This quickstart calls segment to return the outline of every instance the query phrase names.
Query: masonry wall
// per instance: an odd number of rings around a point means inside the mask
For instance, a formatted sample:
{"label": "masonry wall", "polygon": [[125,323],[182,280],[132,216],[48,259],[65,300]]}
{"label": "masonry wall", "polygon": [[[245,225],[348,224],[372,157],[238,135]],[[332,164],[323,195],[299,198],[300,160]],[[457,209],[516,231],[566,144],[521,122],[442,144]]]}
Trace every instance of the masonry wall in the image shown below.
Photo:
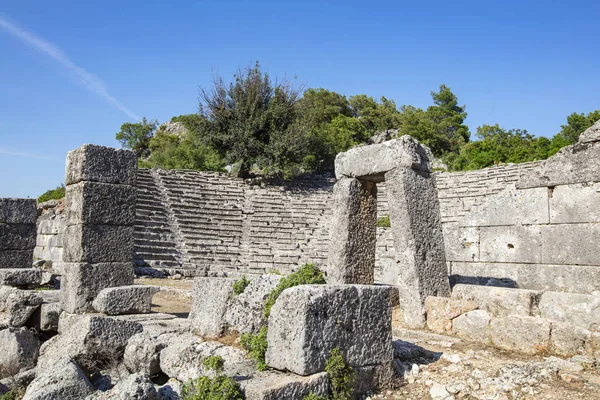
{"label": "masonry wall", "polygon": [[37,235],[36,246],[33,253],[34,260],[43,260],[50,263],[50,265],[54,271],[60,272],[62,265],[63,243],[63,236],[65,227],[64,216],[64,207],[63,200],[51,200],[38,205],[39,215],[37,222]]}

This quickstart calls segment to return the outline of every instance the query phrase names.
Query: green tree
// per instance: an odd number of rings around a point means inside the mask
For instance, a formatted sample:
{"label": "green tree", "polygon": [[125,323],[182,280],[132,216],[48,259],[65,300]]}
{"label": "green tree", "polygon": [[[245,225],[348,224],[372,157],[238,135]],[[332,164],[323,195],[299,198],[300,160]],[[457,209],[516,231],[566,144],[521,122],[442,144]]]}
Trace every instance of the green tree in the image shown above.
{"label": "green tree", "polygon": [[65,189],[66,191],[64,184],[62,184],[53,189],[51,189],[45,192],[41,195],[38,198],[38,203],[40,203],[51,200],[58,200],[64,198],[65,194]]}
{"label": "green tree", "polygon": [[561,135],[560,142],[570,144],[577,143],[580,135],[587,129],[593,125],[596,121],[600,120],[600,110],[595,110],[587,114],[581,113],[573,113],[567,116],[567,125],[561,125],[561,130],[558,135]]}
{"label": "green tree", "polygon": [[401,115],[397,109],[395,102],[382,96],[380,103],[377,102],[371,97],[362,94],[350,97],[349,102],[352,111],[352,115],[360,121],[371,137],[376,132],[390,129],[399,128],[401,123],[400,119]]}
{"label": "green tree", "polygon": [[141,159],[148,155],[150,141],[159,123],[155,120],[148,121],[145,116],[139,123],[125,123],[121,126],[120,130],[116,135],[116,139],[120,142],[123,147],[130,149],[136,152]]}

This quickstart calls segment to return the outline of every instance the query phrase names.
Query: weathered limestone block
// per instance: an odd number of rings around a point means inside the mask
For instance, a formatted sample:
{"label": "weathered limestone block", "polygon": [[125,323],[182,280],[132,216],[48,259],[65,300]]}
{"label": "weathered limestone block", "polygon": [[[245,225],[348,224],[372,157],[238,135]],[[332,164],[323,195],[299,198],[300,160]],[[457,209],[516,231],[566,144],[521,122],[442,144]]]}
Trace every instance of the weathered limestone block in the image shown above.
{"label": "weathered limestone block", "polygon": [[591,332],[586,329],[559,322],[552,322],[552,326],[550,339],[551,351],[555,354],[566,357],[581,354],[585,354],[587,346],[591,336]]}
{"label": "weathered limestone block", "polygon": [[433,157],[429,149],[421,145],[418,141],[407,135],[398,139],[387,141],[380,144],[358,147],[349,150],[338,154],[335,160],[335,169],[337,180],[347,177],[361,178],[381,182],[385,173],[399,167],[409,168],[420,171],[430,171]]}
{"label": "weathered limestone block", "polygon": [[64,310],[71,313],[87,312],[93,310],[92,303],[100,291],[109,287],[132,285],[134,280],[133,266],[131,262],[115,263],[65,263],[61,284],[61,305]]}
{"label": "weathered limestone block", "polygon": [[124,352],[123,360],[126,367],[131,373],[142,373],[151,377],[158,375],[161,371],[160,366],[160,352],[169,345],[172,341],[176,341],[179,334],[175,333],[169,333],[154,335],[149,333],[145,331],[137,334],[131,337],[128,342]]}
{"label": "weathered limestone block", "polygon": [[59,326],[59,334],[44,343],[40,350],[37,368],[40,374],[52,369],[59,359],[71,359],[83,368],[91,372],[99,370],[112,362],[117,362],[122,356],[128,341],[132,336],[142,331],[143,327],[139,323],[95,315],[68,315],[60,317]]}
{"label": "weathered limestone block", "polygon": [[448,261],[479,261],[479,247],[480,243],[478,227],[459,227],[455,224],[445,224],[443,227],[443,236],[446,249],[446,257]]}
{"label": "weathered limestone block", "polygon": [[600,142],[583,142],[581,141],[573,145],[562,148],[558,153],[546,160],[537,168],[524,174],[516,184],[517,188],[548,187],[577,183],[596,182],[600,181]]}
{"label": "weathered limestone block", "polygon": [[15,286],[13,287],[33,288],[38,287],[42,281],[42,271],[35,268],[17,268],[13,269],[0,269],[0,285]]}
{"label": "weathered limestone block", "polygon": [[189,317],[193,331],[197,334],[204,337],[218,337],[222,335],[226,329],[227,325],[224,318],[230,300],[234,295],[232,287],[236,280],[233,278],[209,278],[202,277],[195,278],[192,291],[192,305]]}
{"label": "weathered limestone block", "polygon": [[555,224],[570,223],[595,223],[600,222],[600,214],[596,211],[600,209],[600,183],[587,183],[583,184],[579,184],[563,185],[555,187],[552,191],[552,196],[549,201],[551,223]]}
{"label": "weathered limestone block", "polygon": [[265,318],[263,309],[267,298],[271,292],[276,287],[283,277],[282,275],[266,274],[253,278],[242,294],[229,296],[229,304],[224,316],[224,320],[228,330],[231,330],[241,334],[246,333],[257,333],[262,326],[266,326],[267,322]]}
{"label": "weathered limestone block", "polygon": [[400,306],[403,312],[404,322],[410,327],[416,328],[425,326],[424,304],[427,296],[438,296],[445,297],[451,295],[447,271],[443,238],[436,190],[429,173],[403,168],[390,171],[385,175],[387,196],[390,207],[390,218],[396,256],[396,266],[397,278],[395,282],[383,282],[399,286]]}
{"label": "weathered limestone block", "polygon": [[239,349],[216,342],[200,342],[198,337],[189,334],[174,338],[168,346],[160,352],[160,367],[162,371],[170,377],[185,382],[189,380],[210,373],[202,363],[203,359],[210,356],[221,356],[224,360],[224,369],[223,374],[229,376],[250,377],[256,371],[254,361],[248,359],[244,350]]}
{"label": "weathered limestone block", "polygon": [[0,198],[0,223],[19,224],[35,224],[37,220],[37,203],[35,199],[5,198]]}
{"label": "weathered limestone block", "polygon": [[113,388],[106,392],[102,392],[98,391],[87,397],[86,400],[164,400],[157,391],[152,381],[146,376],[142,374],[131,374],[120,380],[118,382]]}
{"label": "weathered limestone block", "polygon": [[549,223],[548,201],[549,201],[548,189],[546,187],[525,189],[516,189],[514,185],[510,185],[504,190],[495,195],[489,197],[479,206],[474,209],[458,222],[459,226],[470,226],[474,227],[485,226],[502,226],[544,224]]}
{"label": "weathered limestone block", "polygon": [[65,182],[66,186],[78,183],[82,181],[90,181],[108,183],[121,184],[135,186],[137,178],[137,156],[135,152],[131,151],[89,144],[85,144],[77,149],[68,152],[66,162],[66,173]]}
{"label": "weathered limestone block", "polygon": [[426,298],[425,306],[427,317],[427,326],[431,331],[442,334],[451,333],[452,331],[452,320],[465,313],[477,309],[477,305],[475,302],[468,300],[460,300],[452,298],[430,296]]}
{"label": "weathered limestone block", "polygon": [[587,143],[596,142],[600,141],[600,121],[596,121],[594,124],[580,135],[579,140],[580,143]]}
{"label": "weathered limestone block", "polygon": [[590,330],[598,330],[600,327],[600,296],[573,293],[553,292],[545,292],[541,297],[539,305],[540,316],[553,321],[566,323],[573,327],[578,327]]}
{"label": "weathered limestone block", "polygon": [[132,261],[133,257],[133,247],[134,227],[130,226],[75,224],[77,225],[68,225],[65,230],[63,257],[64,262],[119,262]]}
{"label": "weathered limestone block", "polygon": [[323,372],[305,377],[291,374],[286,374],[274,371],[259,373],[251,379],[242,381],[240,383],[245,395],[246,400],[270,400],[293,399],[302,399],[312,393],[316,395],[326,397],[329,393],[329,379],[327,373]]}
{"label": "weathered limestone block", "polygon": [[353,399],[356,400],[363,399],[365,394],[370,394],[374,391],[382,391],[391,387],[395,376],[394,370],[391,362],[379,365],[358,367],[355,368],[357,375],[353,385],[354,392]]}
{"label": "weathered limestone block", "polygon": [[390,363],[393,355],[391,329],[391,305],[389,288],[358,285],[302,285],[288,289],[281,294],[273,307],[269,318],[268,345],[266,356],[266,364],[274,369],[287,370],[302,375],[309,375],[323,371],[326,362],[334,348],[339,348],[350,365],[357,367]]}
{"label": "weathered limestone block", "polygon": [[35,367],[38,356],[40,344],[36,336],[25,327],[15,328],[9,328],[0,330],[0,363],[0,379],[17,374],[22,371]]}
{"label": "weathered limestone block", "polygon": [[76,363],[70,360],[62,360],[45,372],[38,375],[28,387],[23,400],[79,400],[83,399],[94,390],[92,385],[83,372]]}
{"label": "weathered limestone block", "polygon": [[484,310],[473,310],[459,316],[452,321],[452,333],[459,337],[473,342],[485,344],[490,343],[490,324],[491,318],[488,312]]}
{"label": "weathered limestone block", "polygon": [[65,207],[65,218],[67,224],[79,224],[79,223],[100,225],[104,224],[115,225],[133,225],[135,221],[136,195],[136,187],[134,186],[85,181],[70,185],[66,187]]}
{"label": "weathered limestone block", "polygon": [[529,354],[534,354],[548,351],[550,343],[550,330],[551,326],[549,322],[541,318],[513,315],[505,317],[492,319],[490,323],[490,334],[493,345],[505,350],[514,351]]}
{"label": "weathered limestone block", "polygon": [[131,285],[129,286],[123,286],[107,288],[100,291],[92,304],[95,310],[110,315],[130,314],[143,313],[147,313],[151,311],[152,298],[161,288],[157,286],[143,285]]}
{"label": "weathered limestone block", "polygon": [[327,278],[328,283],[363,284],[373,284],[376,246],[376,221],[377,217],[376,186],[373,182],[363,181],[353,178],[343,178],[335,184],[333,198],[333,214],[330,231],[330,248],[328,261]]}
{"label": "weathered limestone block", "polygon": [[12,224],[0,223],[0,251],[9,250],[24,250],[33,249],[36,244],[36,224]]}
{"label": "weathered limestone block", "polygon": [[487,310],[491,315],[501,317],[511,315],[533,316],[537,314],[537,304],[542,292],[531,290],[484,286],[458,284],[453,287],[452,298],[460,300],[465,300],[470,301],[477,305],[477,308]]}
{"label": "weathered limestone block", "polygon": [[43,302],[40,306],[32,315],[30,320],[34,327],[40,331],[47,332],[57,332],[60,314],[62,312],[62,308],[60,307],[60,303],[56,302]]}
{"label": "weathered limestone block", "polygon": [[33,258],[33,248],[26,250],[8,250],[0,251],[0,269],[29,268],[32,266]]}
{"label": "weathered limestone block", "polygon": [[25,324],[34,311],[42,304],[43,299],[36,292],[22,290],[6,286],[0,286],[0,329],[8,327],[19,327]]}
{"label": "weathered limestone block", "polygon": [[37,226],[38,234],[49,235],[59,235],[65,232],[64,231],[65,225],[64,220],[61,215],[61,218],[51,219],[39,219]]}
{"label": "weathered limestone block", "polygon": [[480,227],[480,261],[485,262],[529,263],[542,263],[542,235],[541,226],[537,225],[530,225],[527,226]]}
{"label": "weathered limestone block", "polygon": [[600,237],[600,224],[592,224],[585,223],[581,224],[570,224],[546,225],[541,227],[543,255],[542,258],[542,263],[565,264],[588,265],[596,266],[600,265],[600,251],[598,251],[598,243],[597,238]]}

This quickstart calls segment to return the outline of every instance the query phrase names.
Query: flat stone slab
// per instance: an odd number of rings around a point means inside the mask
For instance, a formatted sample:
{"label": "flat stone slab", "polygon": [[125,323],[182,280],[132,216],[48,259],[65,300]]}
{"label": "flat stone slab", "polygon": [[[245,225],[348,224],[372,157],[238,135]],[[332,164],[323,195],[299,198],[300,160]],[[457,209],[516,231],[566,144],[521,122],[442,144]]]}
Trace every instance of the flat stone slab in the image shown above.
{"label": "flat stone slab", "polygon": [[37,201],[34,199],[10,198],[0,198],[0,223],[12,223],[35,224],[37,220]]}
{"label": "flat stone slab", "polygon": [[152,298],[156,293],[160,291],[160,287],[156,286],[142,285],[132,285],[130,286],[123,286],[108,288],[101,290],[93,302],[94,309],[99,312],[110,315],[131,314],[148,313],[151,309]]}
{"label": "flat stone slab", "polygon": [[90,144],[85,144],[77,149],[67,152],[65,184],[69,185],[84,181],[89,181],[129,185],[135,186],[137,178],[137,157],[136,153],[132,151],[101,146]]}
{"label": "flat stone slab", "polygon": [[313,394],[326,397],[329,393],[329,387],[330,387],[328,375],[324,372],[304,377],[293,374],[286,374],[273,371],[260,373],[248,380],[241,381],[240,384],[244,392],[246,400],[269,400],[292,399],[302,399],[312,393]]}
{"label": "flat stone slab", "polygon": [[269,318],[268,345],[266,356],[266,365],[279,370],[287,370],[300,375],[309,375],[323,371],[331,351],[338,347],[350,365],[358,367],[370,365],[378,365],[391,362],[393,356],[392,341],[390,288],[361,285],[302,285],[287,289],[281,294],[273,307]]}
{"label": "flat stone slab", "polygon": [[15,268],[11,269],[0,269],[0,285],[4,285],[18,287],[34,288],[40,285],[42,280],[42,271],[35,268]]}
{"label": "flat stone slab", "polygon": [[335,160],[335,168],[336,178],[351,177],[380,182],[384,181],[384,174],[398,167],[406,167],[421,171],[427,172],[431,171],[431,164],[433,157],[430,150],[408,135],[406,135],[400,138],[392,140],[379,144],[357,147],[338,154]]}

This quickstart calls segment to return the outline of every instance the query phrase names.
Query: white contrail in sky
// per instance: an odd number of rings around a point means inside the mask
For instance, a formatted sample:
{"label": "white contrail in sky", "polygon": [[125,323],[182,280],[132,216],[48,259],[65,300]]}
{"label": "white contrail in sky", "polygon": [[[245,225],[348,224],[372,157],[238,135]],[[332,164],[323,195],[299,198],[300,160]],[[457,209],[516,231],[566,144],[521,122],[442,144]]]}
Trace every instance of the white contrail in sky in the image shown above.
{"label": "white contrail in sky", "polygon": [[39,155],[37,154],[18,151],[9,150],[9,149],[0,148],[0,154],[2,154],[19,157],[23,157],[36,159],[47,160],[53,161],[58,160],[57,158]]}
{"label": "white contrail in sky", "polygon": [[92,92],[103,98],[109,103],[116,107],[133,119],[140,120],[140,118],[110,94],[100,78],[75,64],[68,58],[66,54],[53,44],[31,33],[8,21],[0,15],[0,29],[17,38],[44,54],[55,60],[76,77],[82,85]]}

